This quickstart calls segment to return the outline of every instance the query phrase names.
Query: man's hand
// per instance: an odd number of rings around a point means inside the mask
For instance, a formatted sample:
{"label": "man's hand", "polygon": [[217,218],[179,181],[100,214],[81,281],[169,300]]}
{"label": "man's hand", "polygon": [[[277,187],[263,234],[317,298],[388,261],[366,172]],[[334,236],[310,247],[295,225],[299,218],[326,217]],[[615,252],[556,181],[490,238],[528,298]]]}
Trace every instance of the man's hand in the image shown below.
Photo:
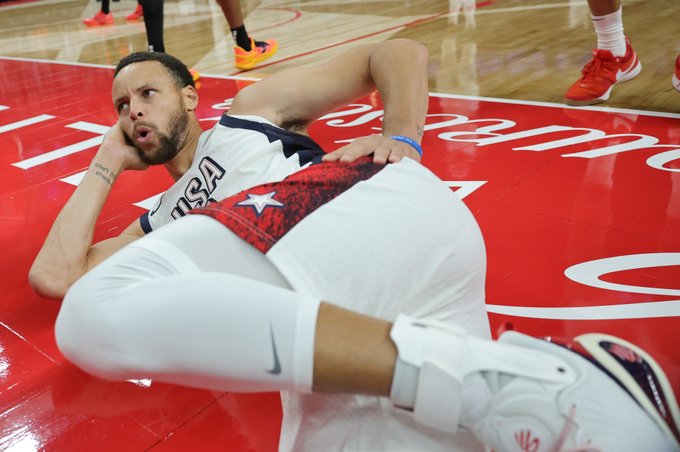
{"label": "man's hand", "polygon": [[415,149],[409,144],[380,135],[372,135],[359,138],[351,142],[351,143],[325,155],[322,160],[325,162],[337,161],[344,162],[351,162],[360,157],[373,154],[373,161],[377,164],[394,163],[400,161],[403,157],[407,157],[417,161],[421,161],[421,157]]}
{"label": "man's hand", "polygon": [[121,162],[121,166],[122,170],[128,169],[137,170],[145,170],[149,166],[140,159],[137,149],[131,144],[117,122],[106,134],[99,151],[107,156],[107,160],[111,158],[117,161]]}

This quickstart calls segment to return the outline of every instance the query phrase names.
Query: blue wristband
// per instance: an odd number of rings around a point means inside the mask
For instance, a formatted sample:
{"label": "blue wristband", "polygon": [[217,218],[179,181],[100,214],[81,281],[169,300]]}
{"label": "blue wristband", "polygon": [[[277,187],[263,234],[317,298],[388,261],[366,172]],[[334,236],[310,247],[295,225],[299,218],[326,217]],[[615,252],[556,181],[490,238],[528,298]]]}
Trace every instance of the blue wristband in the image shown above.
{"label": "blue wristband", "polygon": [[414,140],[408,137],[399,135],[394,135],[389,138],[406,143],[412,146],[418,153],[422,158],[423,152],[423,151],[420,145]]}

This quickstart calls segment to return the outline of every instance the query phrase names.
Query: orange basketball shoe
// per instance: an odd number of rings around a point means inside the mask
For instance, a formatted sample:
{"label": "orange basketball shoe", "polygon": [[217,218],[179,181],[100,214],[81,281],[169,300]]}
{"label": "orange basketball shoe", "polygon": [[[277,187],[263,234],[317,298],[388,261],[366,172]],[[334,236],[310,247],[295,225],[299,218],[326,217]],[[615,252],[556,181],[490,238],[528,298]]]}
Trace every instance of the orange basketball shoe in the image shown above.
{"label": "orange basketball shoe", "polygon": [[105,14],[100,10],[91,18],[84,19],[83,22],[87,27],[106,25],[114,23],[114,19],[112,13]]}
{"label": "orange basketball shoe", "polygon": [[265,40],[265,46],[257,46],[251,37],[251,51],[246,51],[239,46],[234,46],[235,60],[235,67],[242,70],[249,70],[255,67],[259,63],[269,58],[275,54],[278,49],[278,42],[274,39]]}
{"label": "orange basketball shoe", "polygon": [[677,56],[675,63],[675,72],[672,78],[672,83],[676,90],[680,91],[680,55]]}
{"label": "orange basketball shoe", "polygon": [[144,16],[143,11],[141,4],[137,4],[136,9],[131,13],[126,16],[126,20],[129,21],[137,21]]}
{"label": "orange basketball shoe", "polygon": [[198,81],[200,78],[200,73],[196,70],[192,68],[190,68],[189,71],[191,75],[194,82]]}
{"label": "orange basketball shoe", "polygon": [[590,105],[600,103],[608,100],[613,87],[617,84],[631,79],[637,76],[641,70],[641,64],[627,37],[626,39],[626,54],[622,57],[615,57],[609,50],[597,49],[593,50],[593,59],[583,67],[581,78],[572,85],[564,96],[565,103],[569,105]]}

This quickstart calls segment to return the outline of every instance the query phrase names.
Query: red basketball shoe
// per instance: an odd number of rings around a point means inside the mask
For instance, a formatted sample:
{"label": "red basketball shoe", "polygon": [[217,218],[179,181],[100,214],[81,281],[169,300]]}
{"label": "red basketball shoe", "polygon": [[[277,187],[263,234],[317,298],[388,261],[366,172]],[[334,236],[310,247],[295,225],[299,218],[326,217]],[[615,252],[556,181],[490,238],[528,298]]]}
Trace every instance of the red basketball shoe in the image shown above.
{"label": "red basketball shoe", "polygon": [[675,63],[675,72],[672,78],[672,83],[676,90],[680,91],[680,55],[677,56]]}
{"label": "red basketball shoe", "polygon": [[637,76],[641,70],[641,64],[634,50],[630,45],[630,41],[626,37],[626,54],[622,57],[616,57],[608,50],[597,49],[593,50],[593,58],[582,70],[582,76],[569,89],[564,96],[565,103],[569,105],[590,105],[600,103],[609,99],[612,88],[617,84],[631,79]]}
{"label": "red basketball shoe", "polygon": [[91,18],[84,19],[83,22],[87,27],[106,25],[114,23],[114,19],[112,13],[105,14],[100,10]]}
{"label": "red basketball shoe", "polygon": [[143,16],[143,10],[141,4],[137,4],[136,9],[131,13],[126,16],[126,20],[129,21],[139,21]]}

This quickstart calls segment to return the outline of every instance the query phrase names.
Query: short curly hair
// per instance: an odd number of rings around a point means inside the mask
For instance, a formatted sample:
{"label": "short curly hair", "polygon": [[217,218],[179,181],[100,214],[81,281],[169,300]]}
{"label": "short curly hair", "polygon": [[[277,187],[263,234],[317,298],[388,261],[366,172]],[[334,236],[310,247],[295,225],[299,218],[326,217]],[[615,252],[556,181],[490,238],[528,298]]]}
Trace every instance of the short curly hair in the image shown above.
{"label": "short curly hair", "polygon": [[161,52],[154,52],[145,51],[132,53],[121,59],[114,70],[114,78],[125,67],[131,64],[146,61],[156,61],[162,64],[166,69],[170,75],[174,83],[180,88],[187,86],[195,87],[195,83],[191,74],[187,66],[178,59],[168,54]]}

